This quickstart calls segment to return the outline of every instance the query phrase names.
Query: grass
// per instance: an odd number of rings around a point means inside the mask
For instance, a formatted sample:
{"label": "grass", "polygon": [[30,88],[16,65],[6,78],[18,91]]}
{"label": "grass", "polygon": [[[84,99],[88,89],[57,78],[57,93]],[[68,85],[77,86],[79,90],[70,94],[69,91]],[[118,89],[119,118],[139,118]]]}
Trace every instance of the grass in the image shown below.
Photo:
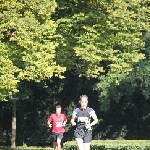
{"label": "grass", "polygon": [[[26,146],[18,146],[13,150],[53,150],[53,148],[51,147],[44,147],[32,146],[28,146],[30,147]],[[12,150],[14,149],[9,146],[0,146],[0,150]]]}

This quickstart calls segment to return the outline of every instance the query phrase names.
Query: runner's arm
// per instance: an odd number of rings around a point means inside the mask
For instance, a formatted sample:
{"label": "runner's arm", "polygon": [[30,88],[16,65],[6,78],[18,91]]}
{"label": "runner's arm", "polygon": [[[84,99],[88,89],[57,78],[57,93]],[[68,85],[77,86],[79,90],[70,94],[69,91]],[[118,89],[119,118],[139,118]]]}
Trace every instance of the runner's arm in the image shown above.
{"label": "runner's arm", "polygon": [[74,126],[76,125],[75,119],[77,118],[73,115],[70,122],[71,122],[71,125]]}
{"label": "runner's arm", "polygon": [[65,115],[64,117],[63,126],[65,126],[67,122],[67,119]]}
{"label": "runner's arm", "polygon": [[94,114],[91,116],[93,119],[93,121],[90,125],[92,126],[98,123],[98,119],[96,114]]}
{"label": "runner's arm", "polygon": [[50,128],[52,127],[51,120],[52,122],[52,117],[51,115],[48,119],[47,123]]}
{"label": "runner's arm", "polygon": [[65,126],[67,121],[64,121],[63,124],[63,126]]}

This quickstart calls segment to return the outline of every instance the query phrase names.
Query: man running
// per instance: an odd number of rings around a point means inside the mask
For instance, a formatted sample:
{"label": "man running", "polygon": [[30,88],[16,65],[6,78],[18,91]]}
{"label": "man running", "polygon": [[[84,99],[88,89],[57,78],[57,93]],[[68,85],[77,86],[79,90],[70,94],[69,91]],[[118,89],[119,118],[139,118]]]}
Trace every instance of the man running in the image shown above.
{"label": "man running", "polygon": [[61,113],[61,106],[59,105],[57,106],[56,107],[56,111],[53,115],[52,113],[48,119],[48,123],[47,121],[49,127],[53,129],[52,130],[53,144],[54,150],[61,150],[61,141],[63,137],[63,133],[65,132],[65,125],[67,121],[66,117],[65,115]]}
{"label": "man running", "polygon": [[[78,150],[90,150],[90,144],[92,140],[92,126],[98,123],[97,115],[96,115],[94,110],[91,108],[87,107],[88,103],[88,97],[85,95],[81,95],[80,98],[79,102],[81,107],[79,108],[77,108],[73,111],[71,121],[72,126],[76,126],[76,128],[74,132],[75,139],[77,144]],[[90,120],[93,119],[93,121]]]}

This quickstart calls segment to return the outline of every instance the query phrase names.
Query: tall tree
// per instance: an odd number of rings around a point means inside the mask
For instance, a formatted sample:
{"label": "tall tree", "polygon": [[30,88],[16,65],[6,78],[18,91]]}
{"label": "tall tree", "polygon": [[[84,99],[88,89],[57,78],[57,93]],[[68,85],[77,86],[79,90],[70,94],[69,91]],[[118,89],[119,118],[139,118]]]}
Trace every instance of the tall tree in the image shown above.
{"label": "tall tree", "polygon": [[[7,0],[2,0],[0,3],[0,55],[0,72],[1,70],[0,77],[0,100],[8,99],[12,96],[15,97],[15,93],[19,91],[17,90],[18,83],[22,80],[27,80],[29,81],[34,80],[38,82],[42,80],[51,78],[53,76],[57,76],[61,78],[62,77],[61,73],[65,71],[65,67],[58,64],[56,60],[56,54],[55,49],[59,44],[57,40],[59,36],[55,34],[57,26],[56,22],[52,20],[51,16],[57,6],[55,1],[51,0],[38,0],[34,1],[30,0],[25,1],[23,0],[13,0],[15,1]],[[15,113],[16,109],[15,108],[16,105],[14,101],[12,117],[13,123],[11,145],[13,149],[15,147],[16,117]]]}
{"label": "tall tree", "polygon": [[[149,0],[87,0],[66,0],[57,1],[58,7],[54,1],[42,0],[31,1],[31,0],[22,1],[24,0],[2,0],[0,3],[0,60],[0,99],[5,100],[8,96],[11,100],[11,95],[16,96],[18,82],[24,80],[40,82],[42,80],[58,76],[59,78],[63,78],[62,73],[68,70],[80,76],[84,76],[89,79],[92,78],[98,78],[100,83],[97,84],[95,89],[100,93],[101,102],[104,102],[103,108],[108,110],[110,96],[109,93],[112,89],[120,84],[122,80],[126,78],[129,73],[133,70],[134,65],[145,58],[143,51],[145,45],[143,37],[144,32],[149,30],[149,17],[150,13],[149,4]],[[56,7],[57,9],[56,13],[53,15]]]}
{"label": "tall tree", "polygon": [[[103,104],[102,106],[104,110],[109,109],[110,100],[109,91],[113,89],[108,88],[112,85],[118,86],[121,81],[125,79],[127,75],[131,72],[136,64],[142,60],[146,58],[144,52],[145,48],[145,44],[144,37],[145,32],[149,31],[150,26],[149,21],[150,11],[149,0],[139,0],[137,1],[133,0],[129,1],[123,0],[90,0],[88,1],[68,0],[68,5],[65,1],[57,2],[61,8],[57,13],[56,17],[58,19],[59,25],[58,32],[63,34],[64,39],[60,45],[63,53],[69,54],[64,58],[69,58],[68,55],[71,59],[64,59],[60,50],[57,54],[60,62],[63,62],[68,66],[67,69],[72,70],[77,74],[81,76],[85,76],[90,79],[91,78],[98,78],[99,82],[95,88],[100,94],[99,99]],[[60,12],[65,14],[61,14],[62,18],[58,18],[59,16]],[[71,53],[67,53],[68,50]]]}
{"label": "tall tree", "polygon": [[65,71],[65,67],[59,65],[56,61],[56,54],[55,49],[59,44],[57,40],[59,36],[55,34],[56,29],[57,25],[51,18],[51,14],[55,11],[56,5],[55,1],[34,1],[34,2],[30,0],[26,1],[18,1],[4,0],[6,1],[1,1],[0,6],[0,36],[1,42],[0,40],[1,66],[1,80],[2,84],[0,86],[1,93],[1,97],[7,95],[11,94],[12,91],[16,89],[17,82],[21,80],[34,80],[39,81],[45,79],[51,78],[53,76],[60,76],[61,78],[61,73]]}

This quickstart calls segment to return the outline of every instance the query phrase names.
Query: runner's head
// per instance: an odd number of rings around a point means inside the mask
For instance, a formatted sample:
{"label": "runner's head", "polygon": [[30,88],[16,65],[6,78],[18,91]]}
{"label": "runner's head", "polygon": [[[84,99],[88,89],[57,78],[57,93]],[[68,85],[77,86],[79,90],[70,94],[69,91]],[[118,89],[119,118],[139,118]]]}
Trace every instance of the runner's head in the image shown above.
{"label": "runner's head", "polygon": [[61,114],[61,107],[62,106],[58,105],[56,107],[56,114],[59,114],[57,115]]}
{"label": "runner's head", "polygon": [[86,108],[88,104],[88,96],[84,95],[83,95],[79,97],[81,98],[80,99],[79,102],[81,106],[81,109],[86,109]]}

